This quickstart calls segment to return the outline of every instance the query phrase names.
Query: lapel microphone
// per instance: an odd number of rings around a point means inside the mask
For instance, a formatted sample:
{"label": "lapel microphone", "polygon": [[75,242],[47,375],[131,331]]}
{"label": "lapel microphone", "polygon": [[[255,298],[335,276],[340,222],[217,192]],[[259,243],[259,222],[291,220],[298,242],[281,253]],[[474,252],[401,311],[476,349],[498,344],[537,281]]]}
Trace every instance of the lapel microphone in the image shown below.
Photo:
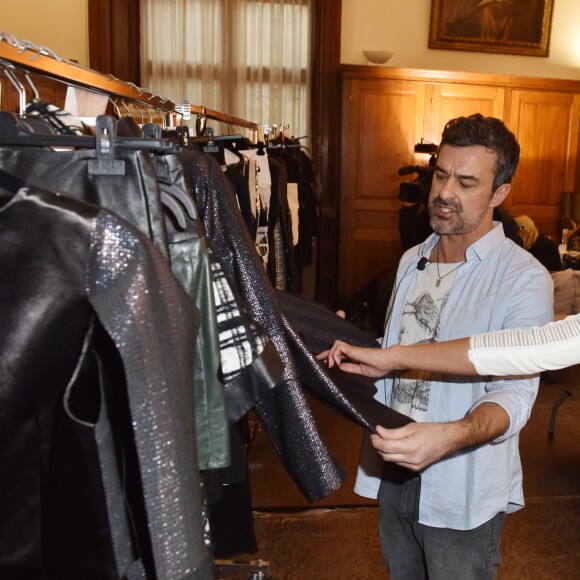
{"label": "lapel microphone", "polygon": [[417,270],[422,271],[423,271],[430,260],[426,257],[422,257],[419,261],[417,265]]}

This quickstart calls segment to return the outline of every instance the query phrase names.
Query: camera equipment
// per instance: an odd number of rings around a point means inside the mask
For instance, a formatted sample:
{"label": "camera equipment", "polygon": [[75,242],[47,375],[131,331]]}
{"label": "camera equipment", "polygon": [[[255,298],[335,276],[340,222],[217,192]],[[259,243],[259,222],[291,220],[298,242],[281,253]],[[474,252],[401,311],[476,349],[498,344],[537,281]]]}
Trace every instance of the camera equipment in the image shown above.
{"label": "camera equipment", "polygon": [[430,192],[433,173],[436,157],[437,145],[430,143],[421,142],[415,145],[414,150],[417,153],[429,154],[430,158],[427,165],[414,165],[399,167],[398,174],[403,176],[417,173],[417,177],[411,182],[401,182],[399,190],[399,199],[404,202],[417,203],[423,202],[426,203]]}

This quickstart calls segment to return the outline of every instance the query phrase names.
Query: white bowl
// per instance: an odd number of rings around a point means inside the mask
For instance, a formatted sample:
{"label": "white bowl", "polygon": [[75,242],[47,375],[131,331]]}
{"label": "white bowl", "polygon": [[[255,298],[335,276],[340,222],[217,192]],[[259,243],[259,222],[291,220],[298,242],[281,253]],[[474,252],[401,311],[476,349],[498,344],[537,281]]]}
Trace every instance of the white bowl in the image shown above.
{"label": "white bowl", "polygon": [[364,50],[363,53],[366,58],[370,63],[375,64],[385,64],[393,56],[393,52],[388,51],[372,50]]}

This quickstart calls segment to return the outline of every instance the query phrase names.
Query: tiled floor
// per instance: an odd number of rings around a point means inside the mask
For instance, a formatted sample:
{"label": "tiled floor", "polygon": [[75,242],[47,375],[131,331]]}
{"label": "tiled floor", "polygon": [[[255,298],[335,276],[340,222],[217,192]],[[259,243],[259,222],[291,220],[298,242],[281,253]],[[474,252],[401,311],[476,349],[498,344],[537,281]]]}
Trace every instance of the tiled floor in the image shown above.
{"label": "tiled floor", "polygon": [[[375,503],[356,496],[352,490],[361,433],[360,428],[313,401],[313,407],[323,439],[346,471],[348,479],[337,492],[313,505],[308,504],[286,473],[263,431],[258,431],[249,453],[256,532],[260,551],[250,557],[268,561],[271,579],[361,579],[388,578],[382,563],[376,531],[377,508]],[[551,408],[562,391],[561,385],[543,383],[530,420],[520,437],[527,505],[525,509],[509,517],[502,536],[503,563],[497,576],[503,580],[535,579],[566,580],[580,578],[580,401],[571,397],[559,408],[554,439],[547,437]]]}

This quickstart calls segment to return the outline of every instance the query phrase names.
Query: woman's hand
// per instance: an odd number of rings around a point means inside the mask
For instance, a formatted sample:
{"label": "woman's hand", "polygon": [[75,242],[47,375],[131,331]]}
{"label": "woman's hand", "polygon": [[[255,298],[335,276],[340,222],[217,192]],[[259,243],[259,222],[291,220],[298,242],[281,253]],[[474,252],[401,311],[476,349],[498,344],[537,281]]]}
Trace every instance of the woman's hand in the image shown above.
{"label": "woman's hand", "polygon": [[319,354],[316,358],[321,361],[326,362],[329,368],[336,366],[345,371],[363,375],[372,378],[378,378],[383,376],[392,370],[397,368],[392,357],[391,349],[371,348],[363,348],[353,346],[341,341],[337,340],[330,349]]}

